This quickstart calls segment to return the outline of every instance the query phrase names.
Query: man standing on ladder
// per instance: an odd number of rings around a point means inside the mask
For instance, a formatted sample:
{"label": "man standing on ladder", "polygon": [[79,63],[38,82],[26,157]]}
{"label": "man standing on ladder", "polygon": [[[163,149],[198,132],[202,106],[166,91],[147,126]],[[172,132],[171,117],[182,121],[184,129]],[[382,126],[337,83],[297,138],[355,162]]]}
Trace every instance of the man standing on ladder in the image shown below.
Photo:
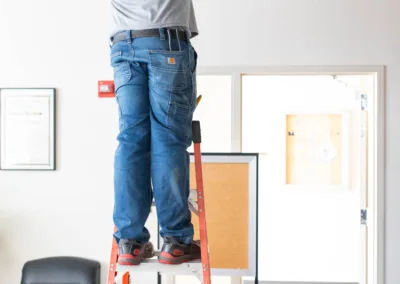
{"label": "man standing on ladder", "polygon": [[190,260],[200,259],[200,248],[193,240],[194,231],[188,206],[189,190],[189,168],[190,158],[187,150],[192,142],[192,119],[196,104],[196,75],[197,55],[189,40],[198,34],[193,4],[190,0],[111,0],[113,27],[110,40],[111,49],[110,56],[114,74],[115,93],[118,106],[119,122],[118,147],[115,154],[114,169],[114,187],[115,201],[113,217],[116,230],[114,235],[119,247],[118,263],[124,265],[138,265],[144,259],[154,256],[153,245],[149,242],[150,234],[145,225],[149,215],[154,193],[158,217],[164,242],[159,259],[160,263],[177,264]]}

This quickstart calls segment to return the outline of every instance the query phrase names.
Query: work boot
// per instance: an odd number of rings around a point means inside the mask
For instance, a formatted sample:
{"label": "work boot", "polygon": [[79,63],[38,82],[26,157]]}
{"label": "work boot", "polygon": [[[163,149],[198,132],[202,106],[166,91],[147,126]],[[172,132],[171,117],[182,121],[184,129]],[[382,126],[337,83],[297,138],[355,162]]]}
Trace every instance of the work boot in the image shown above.
{"label": "work boot", "polygon": [[178,241],[173,237],[165,237],[164,242],[159,258],[159,262],[165,264],[179,264],[190,261],[194,260],[201,259],[201,252],[200,248],[199,243],[193,241],[189,244],[182,243]]}
{"label": "work boot", "polygon": [[119,244],[118,243],[119,249],[118,264],[123,265],[138,265],[145,259],[154,257],[155,254],[153,244],[150,242],[144,243],[133,240],[120,239]]}

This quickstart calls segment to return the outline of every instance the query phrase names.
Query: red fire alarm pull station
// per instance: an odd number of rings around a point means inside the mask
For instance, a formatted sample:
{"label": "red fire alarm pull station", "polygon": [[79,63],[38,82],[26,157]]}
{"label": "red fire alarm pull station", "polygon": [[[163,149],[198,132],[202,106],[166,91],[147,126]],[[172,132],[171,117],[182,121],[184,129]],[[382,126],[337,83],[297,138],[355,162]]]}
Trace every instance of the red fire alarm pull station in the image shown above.
{"label": "red fire alarm pull station", "polygon": [[112,81],[99,81],[98,84],[98,96],[101,97],[115,97],[114,90],[114,82]]}

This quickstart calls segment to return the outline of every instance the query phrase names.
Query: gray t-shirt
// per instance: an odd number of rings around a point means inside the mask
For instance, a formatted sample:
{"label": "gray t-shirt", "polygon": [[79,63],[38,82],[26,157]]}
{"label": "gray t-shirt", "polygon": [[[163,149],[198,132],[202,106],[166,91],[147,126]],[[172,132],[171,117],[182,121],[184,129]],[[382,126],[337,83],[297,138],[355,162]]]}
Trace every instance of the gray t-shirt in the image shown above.
{"label": "gray t-shirt", "polygon": [[189,31],[192,37],[198,35],[198,30],[192,0],[111,0],[113,24],[111,31],[111,35],[124,30],[138,30],[159,28],[166,27],[182,27]]}

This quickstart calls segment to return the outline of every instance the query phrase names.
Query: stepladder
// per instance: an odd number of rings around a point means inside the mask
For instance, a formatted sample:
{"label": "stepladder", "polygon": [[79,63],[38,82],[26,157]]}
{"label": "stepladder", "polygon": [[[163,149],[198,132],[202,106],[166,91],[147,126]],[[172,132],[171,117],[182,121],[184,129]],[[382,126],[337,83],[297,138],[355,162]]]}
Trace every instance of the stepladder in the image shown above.
{"label": "stepladder", "polygon": [[135,273],[140,272],[155,272],[168,275],[192,275],[198,278],[200,284],[211,284],[211,272],[208,241],[205,203],[203,179],[201,148],[201,130],[199,121],[192,121],[192,132],[194,151],[194,161],[196,180],[196,189],[191,189],[188,201],[189,208],[191,209],[192,213],[198,216],[199,225],[201,256],[201,260],[191,261],[181,264],[170,265],[166,264],[162,264],[158,262],[157,258],[161,252],[155,252],[155,258],[144,260],[140,265],[134,266],[118,265],[118,245],[113,237],[112,244],[111,255],[109,265],[107,284],[142,284],[140,279],[135,278]]}

